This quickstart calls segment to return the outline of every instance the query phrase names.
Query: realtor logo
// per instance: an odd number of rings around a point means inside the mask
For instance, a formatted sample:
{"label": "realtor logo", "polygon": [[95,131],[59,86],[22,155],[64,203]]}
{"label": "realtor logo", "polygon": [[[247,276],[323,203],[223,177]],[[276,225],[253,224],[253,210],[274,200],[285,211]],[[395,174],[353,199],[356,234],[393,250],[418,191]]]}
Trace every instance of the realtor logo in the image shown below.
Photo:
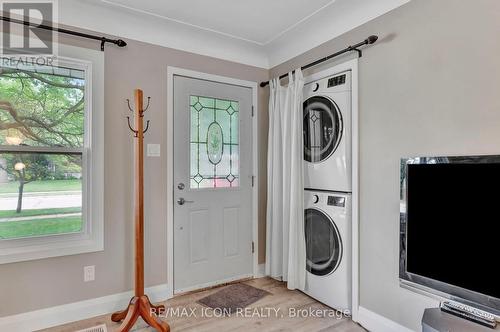
{"label": "realtor logo", "polygon": [[[2,21],[2,55],[55,55],[55,44],[56,32],[49,29],[43,29],[39,26],[44,26],[51,27],[56,20],[56,0],[44,0],[40,1],[34,0],[28,2],[20,1],[6,1],[0,0],[1,5],[2,15],[6,19]],[[24,24],[18,22],[20,21],[29,22]]]}

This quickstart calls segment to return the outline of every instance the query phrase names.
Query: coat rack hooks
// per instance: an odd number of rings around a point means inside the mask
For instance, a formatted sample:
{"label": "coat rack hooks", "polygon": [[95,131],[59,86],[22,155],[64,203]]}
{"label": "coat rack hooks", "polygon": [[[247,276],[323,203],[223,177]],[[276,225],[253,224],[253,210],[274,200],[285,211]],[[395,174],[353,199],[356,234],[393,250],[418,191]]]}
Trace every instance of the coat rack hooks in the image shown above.
{"label": "coat rack hooks", "polygon": [[150,123],[150,120],[147,120],[146,127],[144,131],[143,130],[143,134],[144,134],[148,131]]}
{"label": "coat rack hooks", "polygon": [[147,111],[150,105],[151,96],[150,98],[148,95],[147,100],[147,104],[145,108],[144,108],[142,112],[143,112],[143,113]]}
{"label": "coat rack hooks", "polygon": [[[134,133],[134,137],[138,137],[138,131],[133,129],[130,122],[130,116],[125,117],[127,118],[127,121],[129,129]],[[149,126],[149,122],[148,120],[148,124]]]}
{"label": "coat rack hooks", "polygon": [[[144,116],[144,112],[145,112],[149,109],[151,97],[147,97],[147,103],[146,107],[141,110],[137,111],[138,116],[142,118]],[[130,130],[134,133],[134,137],[138,137],[139,133],[139,131],[134,129],[131,124],[130,117],[131,116],[127,116],[127,123]],[[146,124],[146,128],[142,131],[142,134],[144,134],[148,131],[150,124],[150,120],[147,120]],[[128,109],[132,112],[135,113],[134,109],[131,107],[129,99],[126,99]]]}
{"label": "coat rack hooks", "polygon": [[130,111],[133,113],[134,111],[130,105],[130,99],[126,99],[127,103],[127,105]]}

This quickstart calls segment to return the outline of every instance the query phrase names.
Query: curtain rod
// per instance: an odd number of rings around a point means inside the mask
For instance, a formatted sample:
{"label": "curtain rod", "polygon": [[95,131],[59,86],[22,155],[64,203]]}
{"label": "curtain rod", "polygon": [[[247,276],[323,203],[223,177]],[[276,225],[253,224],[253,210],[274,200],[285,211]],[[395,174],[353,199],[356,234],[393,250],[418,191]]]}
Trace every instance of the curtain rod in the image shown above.
{"label": "curtain rod", "polygon": [[104,50],[105,43],[111,43],[116,45],[119,47],[124,47],[128,44],[121,39],[111,39],[94,35],[66,29],[54,27],[47,25],[40,25],[27,21],[16,19],[10,17],[4,16],[0,16],[0,20],[32,27],[47,30],[54,31],[60,33],[76,36],[84,38],[96,40],[101,41],[101,51],[105,51]]}
{"label": "curtain rod", "polygon": [[[342,50],[330,55],[301,67],[301,71],[317,65],[338,56],[351,51],[355,51],[358,52],[359,57],[362,57],[362,51],[358,48],[364,45],[374,44],[378,40],[378,36],[373,35],[363,41],[352,46],[348,46],[348,47]],[[269,80],[265,82],[261,82],[259,86],[264,87],[269,84]],[[288,74],[284,74],[278,77],[281,79],[288,77]]]}

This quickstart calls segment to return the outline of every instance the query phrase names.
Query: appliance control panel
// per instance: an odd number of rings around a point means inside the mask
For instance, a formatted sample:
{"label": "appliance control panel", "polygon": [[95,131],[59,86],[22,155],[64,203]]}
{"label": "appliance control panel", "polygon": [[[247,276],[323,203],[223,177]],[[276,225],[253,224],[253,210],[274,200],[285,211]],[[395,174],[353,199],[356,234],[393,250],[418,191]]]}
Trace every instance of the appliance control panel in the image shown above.
{"label": "appliance control panel", "polygon": [[328,196],[327,203],[327,205],[332,206],[341,207],[345,207],[345,197],[335,196]]}
{"label": "appliance control panel", "polygon": [[328,79],[328,83],[327,86],[328,88],[344,84],[346,83],[346,74],[341,75],[337,76]]}

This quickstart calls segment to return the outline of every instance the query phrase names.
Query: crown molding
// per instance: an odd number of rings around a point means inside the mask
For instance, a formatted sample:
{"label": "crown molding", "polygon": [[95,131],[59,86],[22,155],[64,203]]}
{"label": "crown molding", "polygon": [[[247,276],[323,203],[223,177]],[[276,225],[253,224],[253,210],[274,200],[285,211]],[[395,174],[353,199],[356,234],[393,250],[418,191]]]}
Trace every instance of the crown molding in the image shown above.
{"label": "crown molding", "polygon": [[59,23],[67,25],[112,35],[118,36],[124,39],[130,39],[162,46],[225,60],[262,68],[268,69],[267,56],[262,46],[245,41],[222,35],[184,24],[145,14],[138,15],[135,11],[124,9],[95,0],[65,0],[59,2]]}
{"label": "crown molding", "polygon": [[63,24],[153,44],[220,59],[266,69],[270,69],[312,49],[406,3],[411,0],[334,0],[262,44],[243,38],[200,27],[159,15],[109,3],[109,0],[59,0],[59,22]]}

